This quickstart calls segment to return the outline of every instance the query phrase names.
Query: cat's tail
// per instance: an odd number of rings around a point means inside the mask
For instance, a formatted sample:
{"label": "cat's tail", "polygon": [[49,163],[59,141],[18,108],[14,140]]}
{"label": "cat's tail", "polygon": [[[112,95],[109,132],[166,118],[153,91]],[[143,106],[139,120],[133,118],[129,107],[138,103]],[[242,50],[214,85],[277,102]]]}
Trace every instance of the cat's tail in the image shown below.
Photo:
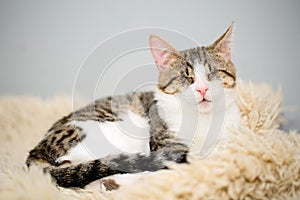
{"label": "cat's tail", "polygon": [[187,151],[184,145],[178,144],[180,148],[165,148],[160,151],[152,152],[148,155],[142,154],[120,154],[106,157],[83,163],[62,168],[47,168],[47,170],[51,175],[57,184],[62,187],[78,187],[82,188],[88,184],[94,181],[114,174],[135,173],[146,171],[156,171],[162,169],[167,169],[166,161],[171,161],[179,163],[183,163],[186,162],[186,157]]}

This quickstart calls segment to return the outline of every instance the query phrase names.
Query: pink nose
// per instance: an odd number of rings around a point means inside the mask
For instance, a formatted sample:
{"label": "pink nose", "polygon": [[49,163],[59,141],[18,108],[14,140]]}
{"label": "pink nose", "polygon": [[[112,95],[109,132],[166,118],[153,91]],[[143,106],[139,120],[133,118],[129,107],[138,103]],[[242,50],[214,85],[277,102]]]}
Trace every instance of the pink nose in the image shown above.
{"label": "pink nose", "polygon": [[196,89],[196,91],[200,93],[203,97],[205,96],[208,90],[208,87],[206,86],[202,86]]}

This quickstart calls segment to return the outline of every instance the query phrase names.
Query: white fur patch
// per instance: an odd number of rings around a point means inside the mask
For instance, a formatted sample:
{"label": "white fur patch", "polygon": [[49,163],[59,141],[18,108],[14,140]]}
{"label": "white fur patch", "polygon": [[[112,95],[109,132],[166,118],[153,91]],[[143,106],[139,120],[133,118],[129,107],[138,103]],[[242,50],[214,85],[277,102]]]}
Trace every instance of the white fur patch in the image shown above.
{"label": "white fur patch", "polygon": [[104,184],[103,186],[103,181],[110,179],[114,180],[120,187],[122,187],[126,186],[126,187],[130,186],[134,186],[134,183],[141,179],[145,177],[145,175],[152,175],[152,176],[157,173],[155,172],[150,172],[146,171],[144,172],[129,174],[118,174],[106,177],[99,180],[94,181],[85,186],[85,189],[99,189],[99,188],[103,191],[107,191],[107,189]]}
{"label": "white fur patch", "polygon": [[64,161],[71,161],[72,163],[73,164],[77,164],[86,161],[93,160],[94,158],[94,157],[89,151],[86,147],[85,145],[84,145],[80,142],[74,147],[65,155],[60,157],[55,161],[59,163],[60,163]]}
{"label": "white fur patch", "polygon": [[124,121],[110,122],[105,122],[101,123],[96,121],[91,120],[83,121],[74,121],[69,124],[75,125],[83,129],[83,132],[86,134],[86,138],[73,148],[64,156],[58,158],[58,161],[68,160],[74,163],[90,160],[98,158],[104,157],[110,154],[117,154],[123,152],[131,153],[135,153],[139,152],[148,154],[150,152],[149,141],[149,128],[147,120],[132,112],[128,111],[126,115],[120,116]]}

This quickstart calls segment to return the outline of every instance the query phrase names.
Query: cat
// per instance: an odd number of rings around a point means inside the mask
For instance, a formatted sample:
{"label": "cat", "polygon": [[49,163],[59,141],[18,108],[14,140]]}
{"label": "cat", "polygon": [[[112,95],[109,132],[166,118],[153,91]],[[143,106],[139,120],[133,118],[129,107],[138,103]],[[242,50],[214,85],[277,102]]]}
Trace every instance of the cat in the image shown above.
{"label": "cat", "polygon": [[[127,95],[113,96],[100,99],[58,120],[48,131],[42,140],[30,151],[26,161],[28,167],[34,164],[43,166],[45,172],[50,173],[57,185],[63,187],[78,187],[82,188],[94,181],[117,174],[136,173],[168,169],[167,162],[187,163],[187,154],[192,153],[199,154],[204,147],[206,138],[210,138],[212,133],[223,133],[222,138],[227,138],[227,129],[239,123],[239,113],[235,100],[236,71],[231,59],[231,41],[234,24],[232,23],[225,33],[212,44],[206,47],[198,47],[180,51],[158,36],[150,35],[149,40],[150,50],[159,72],[158,83],[157,87],[154,91],[136,92]],[[106,144],[111,144],[108,149]]]}

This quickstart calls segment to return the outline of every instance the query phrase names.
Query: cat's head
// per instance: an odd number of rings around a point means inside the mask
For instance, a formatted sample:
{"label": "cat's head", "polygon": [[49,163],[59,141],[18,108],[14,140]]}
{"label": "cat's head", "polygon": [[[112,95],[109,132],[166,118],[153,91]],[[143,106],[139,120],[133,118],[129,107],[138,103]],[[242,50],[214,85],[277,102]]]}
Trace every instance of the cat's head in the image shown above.
{"label": "cat's head", "polygon": [[231,25],[224,34],[211,45],[206,47],[198,47],[181,51],[176,50],[174,47],[159,37],[151,35],[149,40],[151,52],[159,71],[158,89],[165,94],[181,96],[191,105],[197,105],[197,108],[203,113],[207,113],[211,111],[213,103],[221,98],[222,95],[230,94],[234,89],[236,84],[236,71],[231,59],[231,42],[232,32],[234,24]]}

